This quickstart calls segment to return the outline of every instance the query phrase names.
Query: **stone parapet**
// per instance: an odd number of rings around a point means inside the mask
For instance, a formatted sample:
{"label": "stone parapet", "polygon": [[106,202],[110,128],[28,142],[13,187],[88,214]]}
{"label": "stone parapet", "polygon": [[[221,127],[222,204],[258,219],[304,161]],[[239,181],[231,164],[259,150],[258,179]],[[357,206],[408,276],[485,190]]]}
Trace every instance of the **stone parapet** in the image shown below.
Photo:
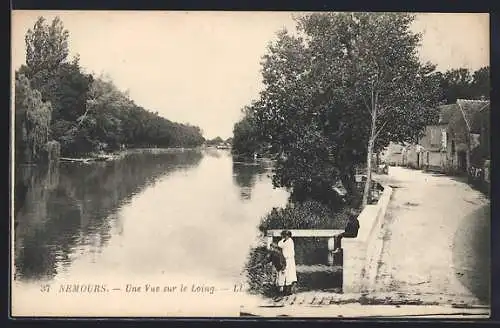
{"label": "stone parapet", "polygon": [[358,217],[360,228],[356,238],[342,238],[343,258],[343,293],[361,293],[369,291],[375,280],[383,244],[383,239],[378,235],[381,233],[386,211],[392,194],[393,189],[388,186],[384,186],[384,191],[377,204],[367,205],[363,210]]}

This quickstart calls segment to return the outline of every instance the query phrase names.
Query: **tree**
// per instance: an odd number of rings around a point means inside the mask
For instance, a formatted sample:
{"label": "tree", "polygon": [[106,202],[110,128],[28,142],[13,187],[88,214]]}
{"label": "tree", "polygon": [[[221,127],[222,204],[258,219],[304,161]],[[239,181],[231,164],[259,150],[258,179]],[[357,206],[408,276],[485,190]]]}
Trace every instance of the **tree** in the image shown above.
{"label": "tree", "polygon": [[256,124],[255,119],[252,114],[251,108],[246,106],[243,110],[244,116],[241,120],[235,123],[233,130],[233,139],[229,138],[225,141],[232,144],[232,153],[244,156],[251,156],[260,149],[262,143],[258,140],[258,136]]}
{"label": "tree", "polygon": [[[33,100],[39,111],[29,110],[29,115],[36,113],[43,116],[35,118],[38,125],[24,126],[28,136],[39,136],[39,131],[46,122],[43,115],[46,105],[51,104],[50,137],[60,142],[63,154],[75,154],[88,153],[107,146],[109,150],[116,149],[124,143],[133,146],[183,147],[199,146],[204,140],[201,130],[197,127],[172,122],[135,104],[130,98],[127,92],[120,91],[110,79],[101,78],[94,80],[92,75],[84,73],[80,65],[78,55],[68,62],[69,50],[68,46],[69,34],[58,17],[48,24],[43,17],[39,17],[32,29],[28,30],[25,38],[26,46],[26,64],[19,67],[18,74],[25,76],[26,80],[19,83],[30,87],[23,87],[28,98]],[[31,142],[28,149],[36,150],[39,144]],[[25,118],[19,113],[20,124]],[[33,127],[34,131],[29,130]]]}
{"label": "tree", "polygon": [[353,168],[356,163],[366,161],[368,168],[368,176],[362,204],[367,204],[368,193],[371,180],[371,159],[373,153],[388,144],[388,140],[399,141],[415,141],[426,124],[435,119],[434,107],[439,97],[439,77],[431,64],[422,65],[418,60],[417,49],[420,37],[409,30],[414,16],[400,13],[344,13],[324,14],[308,14],[298,19],[299,37],[291,36],[285,31],[279,32],[277,41],[270,45],[268,53],[264,57],[262,68],[265,88],[253,107],[263,136],[278,149],[280,155],[274,178],[275,185],[290,187],[295,193],[299,190],[311,195],[328,193],[339,177],[352,193]]}
{"label": "tree", "polygon": [[26,65],[20,68],[20,72],[24,73],[29,79],[33,88],[40,91],[43,101],[49,101],[52,106],[52,118],[51,135],[55,140],[60,141],[64,152],[73,146],[75,135],[73,135],[77,118],[85,112],[86,108],[87,94],[93,79],[92,75],[82,74],[78,55],[71,62],[67,61],[69,50],[68,46],[69,32],[65,29],[61,20],[57,16],[49,25],[43,17],[39,17],[33,28],[28,30],[25,38],[26,46]]}
{"label": "tree", "polygon": [[452,104],[456,103],[457,99],[483,99],[481,98],[489,99],[490,89],[490,70],[489,66],[485,66],[472,73],[467,68],[451,69],[441,75],[441,81],[440,86],[443,91],[443,95],[444,101],[448,104]]}
{"label": "tree", "polygon": [[461,68],[459,69],[452,69],[447,71],[443,76],[443,80],[441,86],[444,92],[444,97],[447,104],[455,103],[457,99],[470,99],[472,95],[470,86],[472,82],[472,76],[467,68]]}
{"label": "tree", "polygon": [[219,136],[216,137],[212,139],[207,141],[207,144],[212,145],[217,145],[222,143],[225,141]]}
{"label": "tree", "polygon": [[87,101],[90,96],[91,88],[94,84],[94,79],[92,75],[83,73],[79,63],[79,58],[75,57],[71,62],[61,64],[58,68],[56,73],[55,80],[56,87],[54,89],[54,93],[50,96],[54,99],[53,102],[57,104],[57,110],[54,114],[54,119],[76,122],[79,117],[87,111]]}
{"label": "tree", "polygon": [[34,25],[33,29],[29,29],[25,37],[26,49],[26,69],[27,77],[32,81],[33,87],[41,92],[44,97],[50,88],[47,84],[56,74],[59,65],[66,61],[69,52],[68,45],[69,32],[65,30],[62,22],[59,17],[55,18],[50,25],[46,23],[45,17],[39,17]]}
{"label": "tree", "polygon": [[[398,13],[341,13],[320,17],[314,15],[304,18],[303,23],[307,29],[314,32],[311,47],[317,49],[325,45],[325,38],[319,33],[322,29],[327,31],[327,44],[335,43],[334,61],[328,65],[337,75],[330,85],[333,93],[340,96],[340,101],[346,108],[357,113],[350,123],[359,125],[364,131],[356,131],[367,140],[366,153],[367,179],[363,196],[363,206],[367,204],[370,185],[373,153],[387,144],[389,140],[415,142],[425,126],[435,118],[434,106],[438,103],[439,93],[435,92],[438,80],[434,73],[435,67],[430,64],[422,65],[416,55],[421,35],[410,32],[410,26],[414,19],[413,15]],[[312,23],[313,27],[307,25]]]}
{"label": "tree", "polygon": [[483,67],[479,69],[473,73],[473,79],[471,84],[472,92],[474,99],[482,99],[480,98],[490,99],[490,68],[489,66]]}
{"label": "tree", "polygon": [[333,188],[339,177],[339,166],[334,155],[337,147],[333,135],[329,133],[337,122],[333,112],[319,101],[319,85],[322,80],[316,73],[315,67],[311,67],[312,53],[307,47],[302,37],[290,35],[287,31],[283,30],[278,33],[277,41],[269,45],[267,54],[263,57],[262,66],[264,89],[260,95],[260,99],[251,106],[258,130],[259,139],[270,145],[272,152],[276,153],[276,160],[273,178],[273,184],[277,187],[285,187],[291,191],[291,201],[296,202],[303,202],[310,199],[317,200],[333,208],[339,207],[340,200]]}
{"label": "tree", "polygon": [[40,160],[40,154],[47,142],[49,137],[49,130],[51,118],[51,107],[50,103],[43,102],[41,95],[37,90],[32,89],[29,80],[22,74],[16,74],[15,93],[15,130],[16,160],[23,162],[35,162]]}
{"label": "tree", "polygon": [[92,85],[89,92],[89,98],[87,101],[86,111],[77,119],[79,128],[85,121],[90,122],[91,126],[89,133],[101,143],[106,144],[111,149],[118,149],[124,140],[122,125],[122,117],[126,116],[134,105],[132,101],[111,82],[100,78],[93,81]]}

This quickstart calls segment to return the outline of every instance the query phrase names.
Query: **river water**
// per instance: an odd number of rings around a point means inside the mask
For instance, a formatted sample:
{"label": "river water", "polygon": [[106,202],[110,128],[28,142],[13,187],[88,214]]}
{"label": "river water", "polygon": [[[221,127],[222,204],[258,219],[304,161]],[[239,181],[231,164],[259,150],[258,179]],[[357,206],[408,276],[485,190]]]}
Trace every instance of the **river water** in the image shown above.
{"label": "river water", "polygon": [[[225,300],[230,307],[239,302],[234,299],[245,282],[244,267],[251,248],[259,242],[257,227],[261,219],[274,207],[285,206],[288,196],[287,191],[273,188],[269,177],[271,168],[264,164],[235,162],[227,150],[206,149],[202,150],[180,150],[130,154],[117,161],[88,164],[63,163],[49,168],[20,167],[16,173],[13,246],[13,272],[12,301],[13,311],[19,314],[72,315],[195,315],[194,304]],[[211,298],[193,297],[202,294]],[[156,301],[150,301],[153,293]]]}

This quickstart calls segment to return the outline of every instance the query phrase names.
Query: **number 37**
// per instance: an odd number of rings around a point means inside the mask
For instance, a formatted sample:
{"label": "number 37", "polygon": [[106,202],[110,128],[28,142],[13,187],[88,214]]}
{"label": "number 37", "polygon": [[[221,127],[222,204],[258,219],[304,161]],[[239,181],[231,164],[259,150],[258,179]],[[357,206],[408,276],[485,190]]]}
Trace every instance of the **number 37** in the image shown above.
{"label": "number 37", "polygon": [[40,291],[45,293],[50,291],[50,285],[46,284],[45,285],[41,285]]}

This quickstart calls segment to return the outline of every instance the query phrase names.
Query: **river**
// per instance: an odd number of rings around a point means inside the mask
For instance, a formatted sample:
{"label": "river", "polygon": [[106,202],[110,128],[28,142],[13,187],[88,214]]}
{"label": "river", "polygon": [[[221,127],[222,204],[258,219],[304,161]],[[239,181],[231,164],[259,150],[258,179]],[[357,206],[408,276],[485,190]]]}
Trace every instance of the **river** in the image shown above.
{"label": "river", "polygon": [[[129,315],[160,315],[185,314],[186,307],[181,307],[181,294],[193,293],[210,294],[219,300],[229,300],[245,282],[243,270],[251,248],[259,242],[257,227],[262,217],[272,209],[287,204],[288,192],[272,187],[269,165],[235,162],[228,150],[189,150],[159,151],[155,153],[132,153],[117,161],[88,164],[63,163],[46,169],[30,167],[20,167],[16,174],[13,263],[13,308],[18,313],[35,313],[51,315],[124,315],[124,310]],[[143,297],[127,298],[130,293],[143,294],[154,293],[158,286],[162,292],[158,302]],[[160,304],[175,304],[179,307],[161,308]],[[184,297],[186,305],[192,304],[194,298]],[[74,293],[85,294],[75,301]],[[143,302],[149,302],[145,311]],[[170,291],[176,291],[175,298]]]}

